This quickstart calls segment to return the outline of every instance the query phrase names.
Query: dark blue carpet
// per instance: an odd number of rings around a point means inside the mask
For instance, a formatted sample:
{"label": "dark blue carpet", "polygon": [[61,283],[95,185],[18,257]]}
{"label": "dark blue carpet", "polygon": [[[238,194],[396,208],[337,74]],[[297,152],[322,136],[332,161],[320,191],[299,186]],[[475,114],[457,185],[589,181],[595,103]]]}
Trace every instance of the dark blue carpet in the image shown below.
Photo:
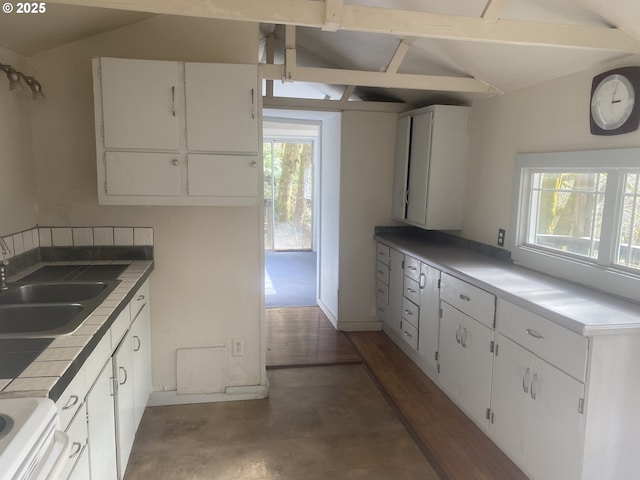
{"label": "dark blue carpet", "polygon": [[317,259],[316,252],[287,252],[265,251],[265,307],[274,307],[316,306],[316,265]]}

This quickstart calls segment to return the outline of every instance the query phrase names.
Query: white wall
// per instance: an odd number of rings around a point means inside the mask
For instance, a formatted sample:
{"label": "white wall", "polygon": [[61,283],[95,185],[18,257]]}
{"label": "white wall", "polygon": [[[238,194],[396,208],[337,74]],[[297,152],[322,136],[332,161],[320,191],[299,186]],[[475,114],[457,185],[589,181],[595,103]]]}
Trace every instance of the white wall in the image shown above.
{"label": "white wall", "polygon": [[380,324],[375,313],[375,252],[374,229],[376,225],[392,225],[391,214],[394,151],[395,147],[396,114],[388,113],[351,111],[342,113],[342,153],[340,173],[340,251],[338,328],[346,331],[380,329]]}
{"label": "white wall", "polygon": [[[9,82],[4,73],[0,71],[0,235],[4,236],[34,227],[37,222],[37,203],[31,145],[31,132],[29,124],[29,108],[37,109],[40,105],[32,101],[30,89],[24,84],[25,90],[9,91]],[[17,70],[29,75],[26,59],[6,49],[0,47],[0,63],[13,66]]]}
{"label": "white wall", "polygon": [[[154,227],[156,269],[151,278],[153,362],[153,382],[155,389],[172,391],[176,389],[176,348],[227,345],[223,383],[230,386],[257,385],[265,382],[261,350],[261,249],[262,231],[259,208],[221,207],[136,207],[98,206],[97,199],[91,56],[106,56],[167,60],[242,63],[257,63],[258,25],[248,23],[226,22],[195,18],[158,16],[141,22],[41,53],[31,58],[29,62],[35,74],[44,86],[48,99],[33,110],[33,149],[38,198],[40,205],[39,223],[51,225],[129,225]],[[245,357],[230,356],[230,342],[235,338],[245,339]]]}
{"label": "white wall", "polygon": [[516,154],[522,152],[534,152],[601,149],[640,146],[640,131],[618,136],[605,137],[591,135],[589,129],[589,111],[591,83],[594,76],[617,66],[640,65],[640,57],[634,57],[623,63],[605,65],[599,68],[558,79],[500,96],[476,101],[471,111],[471,137],[467,195],[461,236],[495,246],[499,228],[506,228],[508,238],[511,234],[514,164]]}

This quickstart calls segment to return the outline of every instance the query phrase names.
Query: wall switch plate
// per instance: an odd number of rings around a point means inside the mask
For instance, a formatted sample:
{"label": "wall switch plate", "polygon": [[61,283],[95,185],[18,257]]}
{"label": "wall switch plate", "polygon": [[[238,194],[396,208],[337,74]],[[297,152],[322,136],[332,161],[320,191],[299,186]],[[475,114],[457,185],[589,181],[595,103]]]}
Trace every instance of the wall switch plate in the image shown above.
{"label": "wall switch plate", "polygon": [[497,245],[503,247],[504,245],[506,231],[505,230],[500,228],[498,232]]}
{"label": "wall switch plate", "polygon": [[244,343],[244,339],[233,339],[232,342],[232,356],[243,356],[245,353]]}

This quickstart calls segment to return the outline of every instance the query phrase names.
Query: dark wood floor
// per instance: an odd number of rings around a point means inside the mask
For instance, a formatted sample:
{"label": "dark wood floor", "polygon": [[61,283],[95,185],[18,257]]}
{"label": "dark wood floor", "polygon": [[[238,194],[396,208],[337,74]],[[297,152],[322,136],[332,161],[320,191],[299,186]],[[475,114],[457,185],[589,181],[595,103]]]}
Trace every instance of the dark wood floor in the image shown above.
{"label": "dark wood floor", "polygon": [[265,321],[266,325],[266,362],[267,368],[275,368],[295,366],[328,365],[351,363],[361,363],[361,357],[343,332],[338,333],[319,307],[291,307],[289,308],[272,308],[266,309]]}
{"label": "dark wood floor", "polygon": [[400,417],[412,433],[418,445],[443,480],[518,480],[527,478],[488,438],[472,421],[468,419],[426,375],[382,332],[354,332],[347,334],[337,331],[318,307],[266,309],[267,343],[267,368],[294,366],[351,363],[363,361],[383,392],[394,405]]}

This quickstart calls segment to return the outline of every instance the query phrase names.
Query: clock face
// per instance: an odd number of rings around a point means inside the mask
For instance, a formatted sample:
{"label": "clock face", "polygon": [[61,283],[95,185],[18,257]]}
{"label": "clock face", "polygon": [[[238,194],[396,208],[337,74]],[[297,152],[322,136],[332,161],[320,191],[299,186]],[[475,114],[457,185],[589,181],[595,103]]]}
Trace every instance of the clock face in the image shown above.
{"label": "clock face", "polygon": [[633,110],[635,99],[635,91],[630,81],[625,76],[618,74],[613,74],[606,77],[599,83],[594,92],[592,98],[591,107],[592,117],[595,123],[603,130],[615,130],[624,124],[629,118]]}

